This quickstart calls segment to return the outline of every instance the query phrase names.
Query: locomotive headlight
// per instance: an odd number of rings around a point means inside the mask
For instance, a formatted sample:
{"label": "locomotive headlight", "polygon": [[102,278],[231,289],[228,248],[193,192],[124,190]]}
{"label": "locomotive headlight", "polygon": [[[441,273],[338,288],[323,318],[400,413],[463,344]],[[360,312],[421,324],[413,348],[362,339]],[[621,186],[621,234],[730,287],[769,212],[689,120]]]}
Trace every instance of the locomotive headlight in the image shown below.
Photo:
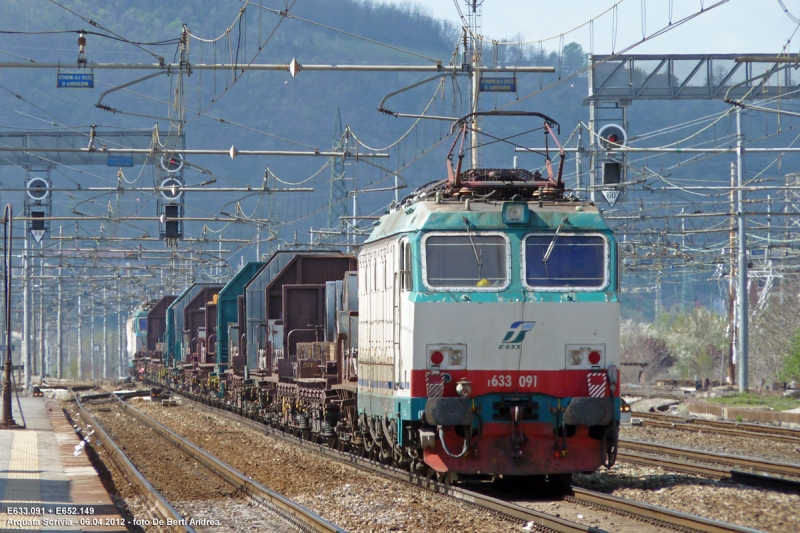
{"label": "locomotive headlight", "polygon": [[456,392],[463,398],[467,398],[471,395],[472,391],[472,387],[471,382],[463,378],[457,382],[456,388]]}
{"label": "locomotive headlight", "polygon": [[507,202],[504,202],[502,208],[502,221],[506,224],[525,224],[529,221],[530,213],[526,202],[520,202],[511,201]]}

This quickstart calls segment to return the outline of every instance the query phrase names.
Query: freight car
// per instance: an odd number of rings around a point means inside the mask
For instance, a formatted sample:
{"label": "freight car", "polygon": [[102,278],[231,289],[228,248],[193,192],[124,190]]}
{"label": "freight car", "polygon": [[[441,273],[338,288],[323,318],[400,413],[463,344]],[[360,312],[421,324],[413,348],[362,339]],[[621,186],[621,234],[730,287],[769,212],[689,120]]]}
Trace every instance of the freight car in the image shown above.
{"label": "freight car", "polygon": [[[391,208],[378,222],[356,258],[316,254],[274,257],[244,286],[248,306],[258,304],[263,310],[259,323],[250,323],[251,315],[237,317],[237,324],[247,324],[247,361],[237,385],[221,391],[217,381],[184,380],[180,385],[194,393],[214,393],[221,405],[301,436],[449,481],[470,476],[546,476],[559,485],[567,483],[573,472],[593,471],[615,461],[620,413],[618,361],[619,357],[618,250],[614,237],[595,205],[567,195],[561,177],[564,153],[556,173],[547,157],[545,176],[522,169],[461,169],[462,151],[454,168],[450,149],[447,179],[428,184]],[[462,144],[475,115],[469,115],[457,123]],[[543,118],[545,131],[554,137],[555,121],[537,113],[516,113]]]}

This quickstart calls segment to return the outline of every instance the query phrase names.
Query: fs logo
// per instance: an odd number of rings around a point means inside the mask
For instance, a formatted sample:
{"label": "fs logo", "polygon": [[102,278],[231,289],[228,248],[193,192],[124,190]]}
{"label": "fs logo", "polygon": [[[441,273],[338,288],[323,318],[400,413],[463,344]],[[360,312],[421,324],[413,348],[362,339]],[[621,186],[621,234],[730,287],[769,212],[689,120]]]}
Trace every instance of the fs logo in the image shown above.
{"label": "fs logo", "polygon": [[511,324],[510,328],[501,342],[498,349],[520,349],[526,334],[534,328],[535,322],[518,321]]}

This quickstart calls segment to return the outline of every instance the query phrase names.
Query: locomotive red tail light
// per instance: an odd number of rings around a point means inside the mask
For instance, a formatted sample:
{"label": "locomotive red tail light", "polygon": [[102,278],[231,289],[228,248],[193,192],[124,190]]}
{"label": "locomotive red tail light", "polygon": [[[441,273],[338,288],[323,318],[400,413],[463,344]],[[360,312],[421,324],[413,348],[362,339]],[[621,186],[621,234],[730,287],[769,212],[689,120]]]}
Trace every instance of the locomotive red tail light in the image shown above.
{"label": "locomotive red tail light", "polygon": [[589,362],[593,365],[596,365],[600,363],[601,358],[601,354],[597,351],[593,351],[589,353],[588,358]]}
{"label": "locomotive red tail light", "polygon": [[431,362],[435,365],[440,365],[443,361],[444,358],[442,353],[439,351],[435,351],[431,353],[430,358]]}

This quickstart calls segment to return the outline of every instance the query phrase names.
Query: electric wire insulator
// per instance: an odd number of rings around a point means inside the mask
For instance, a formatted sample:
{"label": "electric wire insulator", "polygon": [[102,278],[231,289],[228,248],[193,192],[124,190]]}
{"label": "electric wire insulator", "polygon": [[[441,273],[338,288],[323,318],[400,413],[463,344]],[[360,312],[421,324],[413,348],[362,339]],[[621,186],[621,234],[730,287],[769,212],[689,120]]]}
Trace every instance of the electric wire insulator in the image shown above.
{"label": "electric wire insulator", "polygon": [[79,46],[83,47],[86,46],[86,37],[82,36],[79,36],[78,41]]}

